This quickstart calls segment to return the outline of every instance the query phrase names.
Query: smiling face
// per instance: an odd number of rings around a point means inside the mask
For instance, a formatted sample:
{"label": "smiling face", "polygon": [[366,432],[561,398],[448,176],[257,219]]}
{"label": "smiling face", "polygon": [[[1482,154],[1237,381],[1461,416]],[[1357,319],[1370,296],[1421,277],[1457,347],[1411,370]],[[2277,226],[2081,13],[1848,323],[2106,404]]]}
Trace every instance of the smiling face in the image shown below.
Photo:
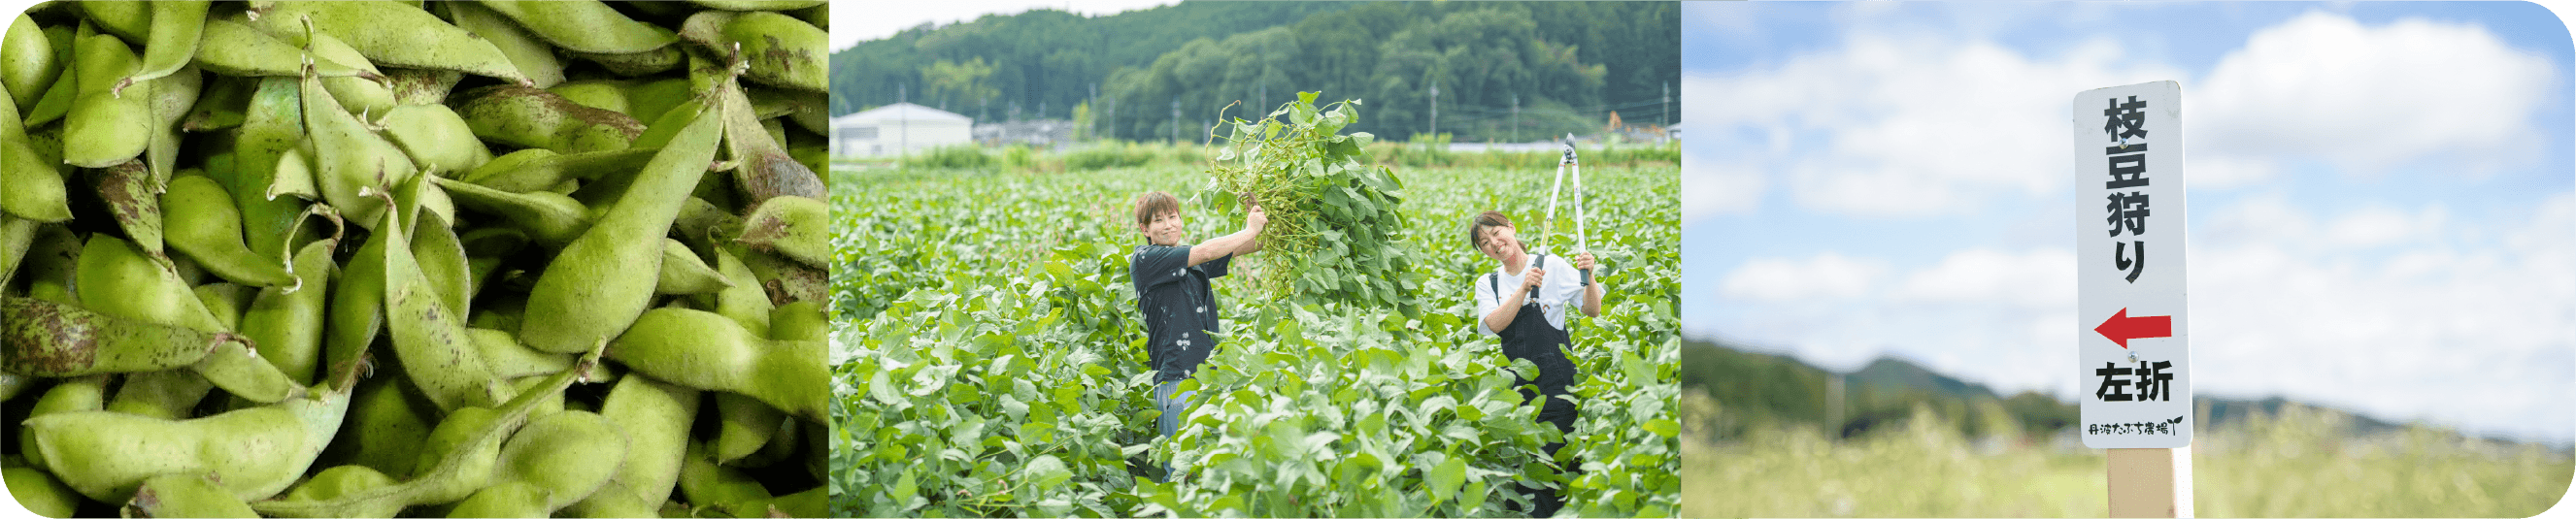
{"label": "smiling face", "polygon": [[1513,264],[1525,253],[1521,243],[1516,237],[1516,229],[1507,225],[1481,227],[1478,231],[1478,250],[1489,258],[1506,265]]}
{"label": "smiling face", "polygon": [[1138,224],[1139,231],[1146,236],[1149,242],[1155,245],[1170,246],[1178,245],[1183,237],[1183,220],[1178,211],[1157,212],[1146,222]]}

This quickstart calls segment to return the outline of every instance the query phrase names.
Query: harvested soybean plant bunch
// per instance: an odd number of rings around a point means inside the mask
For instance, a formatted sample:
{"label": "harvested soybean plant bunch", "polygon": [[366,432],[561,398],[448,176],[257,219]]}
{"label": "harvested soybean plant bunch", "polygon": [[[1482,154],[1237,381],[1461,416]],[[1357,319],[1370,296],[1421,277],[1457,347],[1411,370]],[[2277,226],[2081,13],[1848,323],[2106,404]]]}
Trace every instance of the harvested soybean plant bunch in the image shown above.
{"label": "harvested soybean plant bunch", "polygon": [[1317,108],[1315,92],[1299,92],[1298,97],[1257,120],[1234,119],[1223,151],[1214,158],[1210,173],[1214,182],[1207,202],[1238,219],[1246,209],[1238,203],[1257,204],[1268,214],[1268,228],[1258,237],[1265,254],[1249,259],[1259,265],[1248,286],[1266,298],[1293,301],[1323,300],[1392,307],[1411,317],[1421,314],[1415,293],[1425,279],[1411,270],[1412,260],[1398,243],[1405,226],[1399,180],[1387,166],[1364,163],[1364,149],[1375,137],[1367,132],[1338,133],[1356,119],[1360,100],[1344,101]]}
{"label": "harvested soybean plant bunch", "polygon": [[499,517],[824,516],[829,386],[824,347],[825,185],[815,173],[825,159],[824,2],[820,1],[570,2],[46,2],[14,17],[0,41],[0,395],[0,474],[21,505],[46,516]]}

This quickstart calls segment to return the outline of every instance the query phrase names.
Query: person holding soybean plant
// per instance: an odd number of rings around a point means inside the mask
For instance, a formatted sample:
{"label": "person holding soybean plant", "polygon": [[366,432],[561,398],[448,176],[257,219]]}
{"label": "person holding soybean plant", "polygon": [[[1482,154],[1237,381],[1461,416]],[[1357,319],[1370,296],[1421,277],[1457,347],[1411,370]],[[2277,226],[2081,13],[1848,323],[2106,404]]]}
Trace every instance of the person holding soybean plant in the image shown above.
{"label": "person holding soybean plant", "polygon": [[[1159,435],[1169,437],[1177,431],[1181,414],[1196,391],[1174,394],[1182,380],[1190,378],[1218,344],[1210,332],[1219,331],[1219,315],[1209,280],[1225,276],[1232,258],[1260,251],[1258,239],[1268,218],[1257,204],[1249,207],[1242,230],[1194,245],[1183,245],[1184,222],[1175,196],[1158,190],[1138,197],[1135,209],[1138,230],[1149,242],[1137,247],[1131,259],[1131,276],[1149,337],[1147,349],[1156,374],[1153,405],[1161,413],[1157,421]],[[1171,469],[1167,462],[1159,482],[1169,482]]]}
{"label": "person holding soybean plant", "polygon": [[[1585,315],[1599,317],[1605,289],[1590,272],[1596,264],[1589,251],[1568,258],[1532,251],[1516,237],[1516,230],[1509,218],[1499,211],[1487,211],[1474,218],[1469,228],[1470,244],[1499,265],[1495,271],[1479,276],[1472,288],[1477,303],[1478,333],[1500,338],[1504,355],[1514,360],[1527,359],[1538,367],[1537,379],[1517,378],[1515,382],[1525,400],[1544,399],[1536,420],[1554,425],[1560,432],[1571,433],[1578,412],[1575,403],[1562,397],[1577,378],[1575,367],[1561,348],[1571,347],[1565,313],[1567,305],[1577,303]],[[1523,493],[1533,495],[1532,517],[1551,517],[1564,503],[1556,490],[1523,488]],[[1542,446],[1541,456],[1549,458],[1566,445],[1562,440]],[[1565,472],[1580,472],[1571,463]]]}

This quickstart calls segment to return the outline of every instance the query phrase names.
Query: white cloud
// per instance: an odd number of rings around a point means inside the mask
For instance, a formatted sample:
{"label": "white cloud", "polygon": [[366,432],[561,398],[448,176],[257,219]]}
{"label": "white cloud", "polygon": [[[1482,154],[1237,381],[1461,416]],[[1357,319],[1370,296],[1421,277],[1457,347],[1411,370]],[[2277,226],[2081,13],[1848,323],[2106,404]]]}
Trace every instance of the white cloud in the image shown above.
{"label": "white cloud", "polygon": [[2531,115],[2547,101],[2559,75],[2546,58],[2514,49],[2481,26],[2408,19],[2368,28],[2340,14],[2311,12],[2253,34],[2244,47],[2225,56],[2200,85],[2185,85],[2186,121],[2194,149],[2192,181],[2197,187],[2234,185],[2268,178],[2288,159],[2320,160],[2350,174],[2369,176],[2418,160],[2443,160],[2445,169],[2475,176],[2538,159],[2538,130]]}
{"label": "white cloud", "polygon": [[1791,301],[1858,297],[1869,293],[1888,268],[1883,260],[1846,257],[1834,252],[1826,252],[1807,259],[1755,258],[1726,275],[1720,290],[1724,296],[1767,301]]}
{"label": "white cloud", "polygon": [[1682,222],[1695,222],[1712,215],[1728,213],[1748,213],[1758,209],[1761,196],[1767,183],[1759,171],[1759,166],[1737,161],[1727,161],[1708,156],[1697,148],[1686,148],[1681,190]]}
{"label": "white cloud", "polygon": [[1938,303],[1997,304],[2034,308],[2071,309],[2075,301],[2075,256],[2070,250],[2051,248],[2016,254],[1978,248],[1953,252],[1939,264],[1910,274],[1892,296],[1899,301]]}
{"label": "white cloud", "polygon": [[2118,67],[2124,52],[2116,43],[2099,39],[2068,50],[2055,59],[2037,60],[1993,43],[1855,32],[1835,51],[1798,56],[1775,67],[1726,76],[1686,78],[1694,146],[1711,155],[1748,163],[1785,177],[1783,184],[1802,207],[1846,214],[1893,217],[1965,213],[1999,195],[2043,195],[2064,184],[2071,166],[2068,145],[2069,101],[2074,93],[2091,88],[2181,77],[2181,73],[2162,66]]}
{"label": "white cloud", "polygon": [[[2576,274],[2567,267],[2576,264],[2576,194],[2556,194],[2526,221],[2486,225],[2511,229],[2502,245],[2455,249],[2436,243],[2418,243],[2374,265],[2359,253],[2402,240],[2464,232],[2437,203],[2412,211],[2369,209],[2355,211],[2342,222],[2381,221],[2408,231],[2399,239],[2372,232],[2350,237],[2335,223],[2320,237],[2272,241],[2251,233],[2195,244],[2190,291],[2195,376],[2204,392],[2238,395],[2276,394],[2351,408],[2393,420],[2428,419],[2478,430],[2522,433],[2531,438],[2563,440],[2576,419],[2560,401],[2573,387],[2568,367],[2576,357]],[[2224,210],[2221,218],[2245,222],[2276,217],[2297,229],[2317,220],[2274,200],[2257,199]]]}

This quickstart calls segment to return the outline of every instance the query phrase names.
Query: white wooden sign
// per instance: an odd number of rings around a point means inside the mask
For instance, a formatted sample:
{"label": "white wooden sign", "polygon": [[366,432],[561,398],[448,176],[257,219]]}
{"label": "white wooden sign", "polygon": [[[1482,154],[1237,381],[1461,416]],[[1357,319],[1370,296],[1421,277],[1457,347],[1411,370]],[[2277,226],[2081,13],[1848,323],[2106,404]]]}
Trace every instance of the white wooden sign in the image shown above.
{"label": "white wooden sign", "polygon": [[2161,81],[2083,91],[2073,99],[2073,156],[2077,214],[2078,334],[2081,418],[2077,427],[2090,448],[2179,448],[2189,446],[2194,426],[2187,329],[2184,142],[2178,82]]}

